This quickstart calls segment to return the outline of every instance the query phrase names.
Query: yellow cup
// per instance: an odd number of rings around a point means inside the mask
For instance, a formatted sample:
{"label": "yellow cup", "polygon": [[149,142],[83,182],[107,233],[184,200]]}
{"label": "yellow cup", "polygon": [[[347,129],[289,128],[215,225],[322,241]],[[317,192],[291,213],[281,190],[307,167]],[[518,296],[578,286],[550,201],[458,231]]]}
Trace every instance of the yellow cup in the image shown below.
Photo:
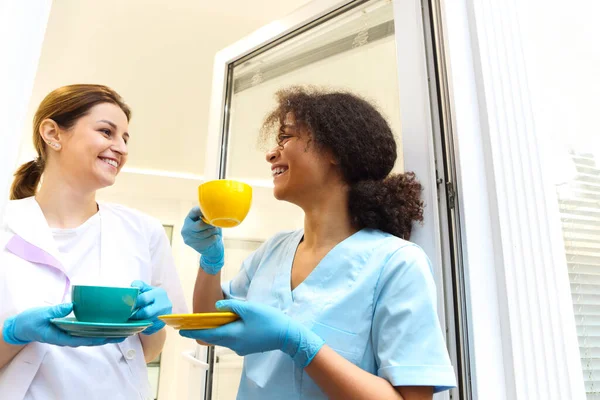
{"label": "yellow cup", "polygon": [[198,187],[199,205],[203,215],[203,220],[207,223],[214,226],[225,228],[234,227],[240,224],[244,220],[248,213],[252,202],[252,188],[247,184],[233,180],[214,180],[203,183]]}

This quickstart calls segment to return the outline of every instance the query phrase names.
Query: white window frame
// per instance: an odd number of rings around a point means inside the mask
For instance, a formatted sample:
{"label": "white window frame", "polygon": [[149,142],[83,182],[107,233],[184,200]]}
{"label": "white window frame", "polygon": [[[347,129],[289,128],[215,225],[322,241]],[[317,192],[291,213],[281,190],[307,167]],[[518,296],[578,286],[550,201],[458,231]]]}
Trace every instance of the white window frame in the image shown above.
{"label": "white window frame", "polygon": [[472,0],[435,0],[441,4],[452,116],[452,126],[457,167],[459,212],[461,220],[470,324],[473,397],[477,399],[585,399],[585,394],[558,209],[553,183],[543,168],[543,135],[536,127],[536,116],[531,109],[532,96],[526,70],[521,33],[515,16],[520,12],[517,1],[495,2]]}

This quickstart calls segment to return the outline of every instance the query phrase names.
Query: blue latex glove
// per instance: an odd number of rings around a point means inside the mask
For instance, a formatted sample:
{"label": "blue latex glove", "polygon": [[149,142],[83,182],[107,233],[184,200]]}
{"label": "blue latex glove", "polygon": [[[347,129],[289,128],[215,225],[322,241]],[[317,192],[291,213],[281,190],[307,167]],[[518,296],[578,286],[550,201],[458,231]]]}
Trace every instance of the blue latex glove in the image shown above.
{"label": "blue latex glove", "polygon": [[100,338],[85,338],[72,336],[60,329],[50,322],[51,319],[65,317],[71,313],[73,306],[71,302],[50,307],[42,307],[29,309],[15,316],[10,317],[5,320],[2,331],[3,338],[6,343],[14,345],[25,345],[32,342],[37,342],[60,346],[74,347],[85,346],[98,346],[110,343],[115,343],[122,342],[126,338],[114,338],[110,339]]}
{"label": "blue latex glove", "polygon": [[189,213],[185,220],[181,233],[185,244],[186,244],[201,254],[200,265],[203,270],[207,273],[213,275],[217,274],[224,265],[224,249],[221,228],[215,227],[205,223],[202,219],[202,213],[198,207],[194,207]]}
{"label": "blue latex glove", "polygon": [[216,309],[232,311],[240,316],[241,319],[214,329],[202,330],[181,330],[179,335],[190,338],[200,340],[206,343],[222,346],[232,349],[239,355],[244,356],[250,354],[275,350],[280,350],[288,354],[300,368],[306,368],[325,342],[316,334],[301,324],[295,321],[278,309],[261,304],[234,300],[223,300],[216,303]]}
{"label": "blue latex glove", "polygon": [[138,310],[132,315],[130,319],[139,320],[149,320],[154,323],[141,333],[151,335],[157,332],[165,326],[165,323],[157,318],[162,315],[171,314],[172,310],[172,304],[166,292],[163,288],[150,286],[142,281],[136,280],[130,286],[140,288],[140,293],[136,300],[135,308]]}

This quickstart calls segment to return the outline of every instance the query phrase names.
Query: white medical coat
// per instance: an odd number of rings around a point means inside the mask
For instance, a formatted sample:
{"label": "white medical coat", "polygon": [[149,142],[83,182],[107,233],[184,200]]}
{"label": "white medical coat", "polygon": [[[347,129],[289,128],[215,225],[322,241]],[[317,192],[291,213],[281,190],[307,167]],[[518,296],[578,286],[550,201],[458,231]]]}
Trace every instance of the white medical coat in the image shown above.
{"label": "white medical coat", "polygon": [[[47,222],[36,200],[31,197],[25,199],[12,201],[7,205],[4,222],[0,228],[0,328],[6,318],[33,307],[56,305],[70,300],[70,280],[60,262],[60,255]],[[167,237],[159,221],[142,213],[119,205],[109,204],[99,204],[101,219],[101,255],[100,274],[103,285],[128,287],[135,280],[141,280],[153,286],[161,286],[167,291],[176,313],[188,312]],[[43,361],[50,345],[35,342],[26,345],[12,361],[0,370],[0,399],[23,400]],[[118,345],[134,379],[139,382],[140,399],[151,398],[151,389],[147,377],[147,372],[140,340],[136,334]],[[72,379],[86,380],[86,390],[71,400],[95,399],[95,386],[100,384],[100,380],[83,371]],[[118,387],[114,387],[114,399],[119,399]],[[101,382],[105,391],[107,382]],[[32,251],[30,245],[40,250]]]}

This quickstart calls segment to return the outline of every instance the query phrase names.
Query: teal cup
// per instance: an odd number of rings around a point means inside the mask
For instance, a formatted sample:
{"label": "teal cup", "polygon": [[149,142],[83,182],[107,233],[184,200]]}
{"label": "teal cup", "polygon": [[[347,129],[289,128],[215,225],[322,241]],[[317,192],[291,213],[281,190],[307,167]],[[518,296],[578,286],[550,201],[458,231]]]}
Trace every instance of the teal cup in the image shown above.
{"label": "teal cup", "polygon": [[133,313],[136,301],[139,294],[139,289],[134,287],[115,287],[93,286],[74,285],[71,290],[73,306],[73,311],[77,320],[83,322],[108,323],[123,323],[127,321]]}

